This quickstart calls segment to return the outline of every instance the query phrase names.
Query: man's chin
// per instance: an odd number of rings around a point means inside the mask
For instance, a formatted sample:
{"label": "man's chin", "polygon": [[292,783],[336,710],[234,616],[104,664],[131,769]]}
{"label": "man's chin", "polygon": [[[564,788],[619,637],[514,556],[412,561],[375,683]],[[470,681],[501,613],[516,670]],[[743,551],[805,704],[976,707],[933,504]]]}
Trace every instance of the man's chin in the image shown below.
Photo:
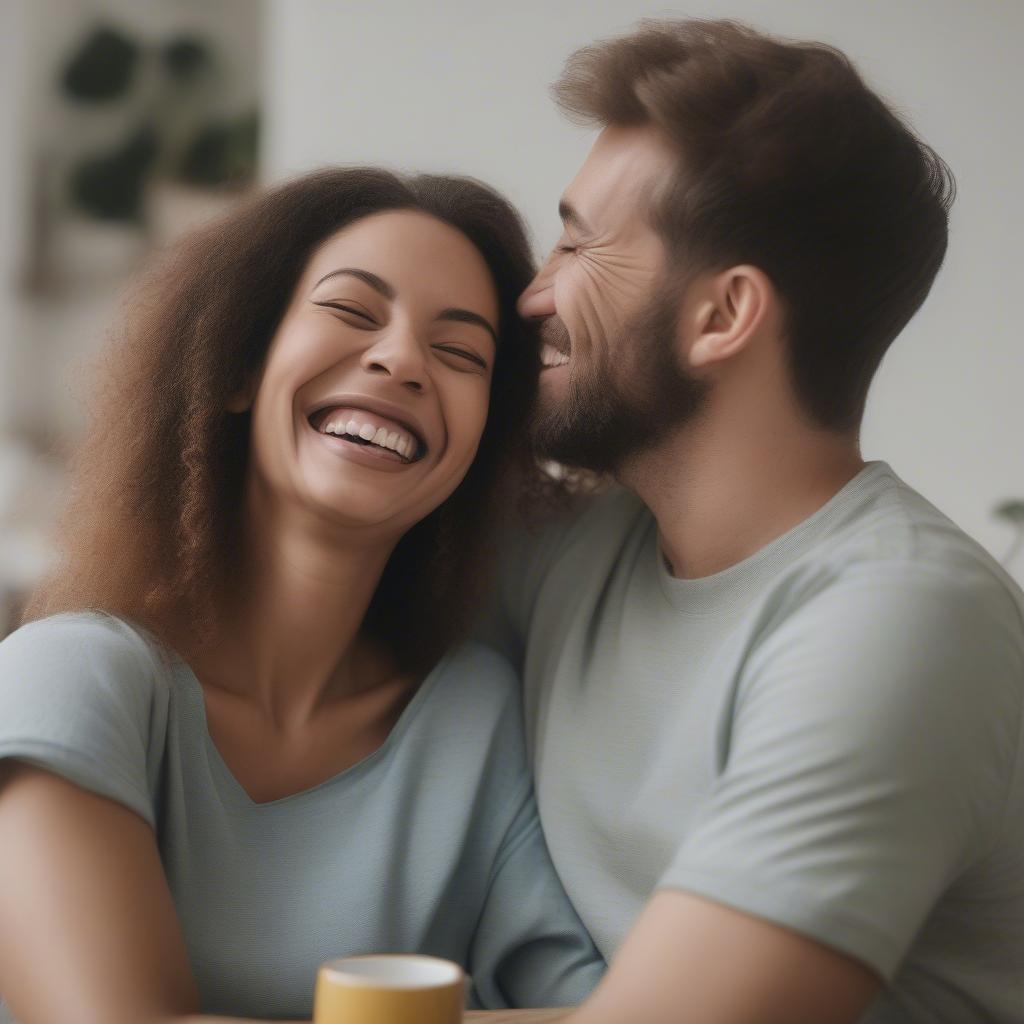
{"label": "man's chin", "polygon": [[534,402],[533,419],[534,423],[554,425],[569,419],[578,402],[570,382],[567,365],[542,370]]}
{"label": "man's chin", "polygon": [[609,452],[599,443],[595,444],[595,439],[584,423],[577,419],[567,417],[556,408],[547,412],[538,408],[530,435],[536,456],[575,469],[579,469],[601,474],[611,471],[612,467],[608,458]]}

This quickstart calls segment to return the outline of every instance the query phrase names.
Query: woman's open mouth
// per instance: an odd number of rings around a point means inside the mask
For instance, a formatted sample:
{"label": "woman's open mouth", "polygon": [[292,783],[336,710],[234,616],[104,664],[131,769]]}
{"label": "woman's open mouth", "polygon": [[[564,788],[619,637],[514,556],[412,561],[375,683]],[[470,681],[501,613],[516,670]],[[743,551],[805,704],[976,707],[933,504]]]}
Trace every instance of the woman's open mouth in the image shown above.
{"label": "woman's open mouth", "polygon": [[309,417],[310,426],[320,434],[330,437],[334,443],[357,446],[383,459],[409,464],[421,460],[426,453],[427,447],[423,439],[406,425],[356,407],[337,406],[319,410]]}

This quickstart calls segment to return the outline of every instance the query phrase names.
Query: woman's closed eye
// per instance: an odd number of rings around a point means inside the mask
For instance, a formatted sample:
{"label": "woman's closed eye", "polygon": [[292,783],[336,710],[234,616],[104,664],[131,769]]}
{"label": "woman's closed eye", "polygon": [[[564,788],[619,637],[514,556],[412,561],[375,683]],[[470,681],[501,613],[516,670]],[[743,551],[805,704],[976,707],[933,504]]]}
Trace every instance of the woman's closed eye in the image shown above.
{"label": "woman's closed eye", "polygon": [[338,310],[357,318],[365,323],[367,327],[372,326],[378,326],[377,320],[366,310],[353,303],[330,300],[314,300],[314,304],[319,306]]}
{"label": "woman's closed eye", "polygon": [[[371,330],[383,326],[366,308],[350,300],[343,301],[335,300],[312,300],[315,305],[337,311],[347,315],[339,319],[361,330]],[[431,346],[438,352],[455,368],[467,371],[488,371],[488,362],[473,350],[456,344],[446,343]]]}
{"label": "woman's closed eye", "polygon": [[438,344],[433,346],[435,350],[458,360],[468,369],[474,368],[485,371],[489,368],[486,361],[476,353],[464,347],[447,344]]}

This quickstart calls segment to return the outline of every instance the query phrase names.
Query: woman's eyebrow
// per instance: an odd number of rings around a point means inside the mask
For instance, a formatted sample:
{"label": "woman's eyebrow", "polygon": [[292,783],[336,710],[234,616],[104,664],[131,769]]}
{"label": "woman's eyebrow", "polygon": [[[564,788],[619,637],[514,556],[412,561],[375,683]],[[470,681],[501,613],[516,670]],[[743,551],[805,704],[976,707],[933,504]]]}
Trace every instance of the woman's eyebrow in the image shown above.
{"label": "woman's eyebrow", "polygon": [[496,346],[498,342],[497,332],[485,317],[469,310],[458,308],[448,308],[441,311],[435,320],[476,324],[487,330]]}
{"label": "woman's eyebrow", "polygon": [[395,289],[376,274],[359,268],[341,268],[329,272],[316,282],[314,289],[330,278],[341,275],[351,276],[361,280],[378,292],[388,300],[393,300],[396,294]]}

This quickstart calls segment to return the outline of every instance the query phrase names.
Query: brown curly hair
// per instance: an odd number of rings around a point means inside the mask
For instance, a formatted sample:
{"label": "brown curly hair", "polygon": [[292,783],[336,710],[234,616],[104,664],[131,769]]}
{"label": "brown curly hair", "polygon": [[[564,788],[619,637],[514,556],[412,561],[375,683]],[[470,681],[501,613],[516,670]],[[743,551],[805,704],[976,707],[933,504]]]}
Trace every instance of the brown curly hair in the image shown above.
{"label": "brown curly hair", "polygon": [[467,628],[491,559],[497,517],[524,495],[542,496],[552,488],[529,454],[527,425],[540,365],[535,329],[516,315],[515,301],[535,273],[527,237],[516,211],[491,189],[471,179],[427,175],[403,177],[372,167],[316,171],[268,191],[226,217],[189,235],[143,278],[128,304],[123,329],[99,363],[89,431],[72,464],[71,496],[57,536],[63,559],[29,599],[25,620],[70,610],[97,609],[132,619],[172,646],[174,637],[211,638],[220,614],[214,596],[238,559],[239,518],[249,446],[250,416],[227,412],[228,401],[257,373],[303,269],[318,244],[346,226],[377,211],[409,209],[425,212],[457,228],[477,247],[490,269],[499,298],[499,338],[488,417],[475,461],[455,493],[405,535],[390,558],[364,621],[364,630],[387,647],[403,669],[424,672]]}

